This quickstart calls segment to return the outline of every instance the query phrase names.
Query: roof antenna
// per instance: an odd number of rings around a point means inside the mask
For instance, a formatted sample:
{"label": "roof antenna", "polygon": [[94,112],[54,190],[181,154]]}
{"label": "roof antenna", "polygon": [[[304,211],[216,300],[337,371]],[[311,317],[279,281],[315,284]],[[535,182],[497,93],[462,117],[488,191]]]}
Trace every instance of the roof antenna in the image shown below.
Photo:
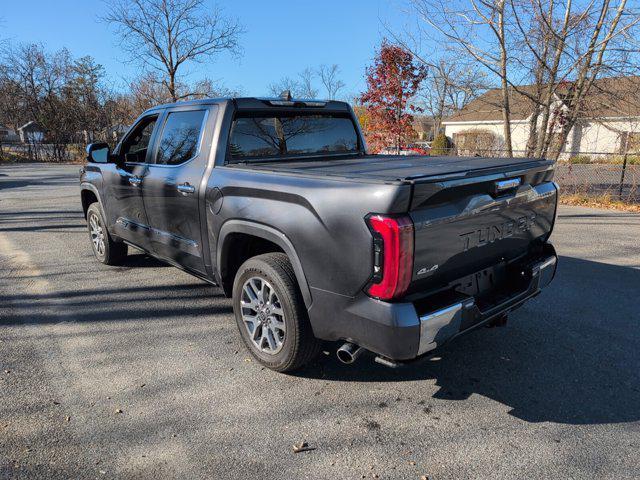
{"label": "roof antenna", "polygon": [[285,90],[281,92],[280,97],[283,100],[287,101],[291,101],[292,98],[290,90]]}

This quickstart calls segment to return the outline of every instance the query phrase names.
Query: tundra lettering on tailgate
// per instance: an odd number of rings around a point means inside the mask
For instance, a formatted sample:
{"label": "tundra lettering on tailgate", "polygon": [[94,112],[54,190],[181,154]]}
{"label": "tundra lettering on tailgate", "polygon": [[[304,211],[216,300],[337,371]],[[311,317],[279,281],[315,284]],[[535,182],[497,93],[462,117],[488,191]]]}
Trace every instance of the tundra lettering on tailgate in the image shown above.
{"label": "tundra lettering on tailgate", "polygon": [[522,216],[514,220],[508,220],[499,224],[492,225],[459,235],[463,243],[463,252],[475,247],[480,247],[511,236],[518,232],[525,232],[530,230],[536,218],[536,213]]}

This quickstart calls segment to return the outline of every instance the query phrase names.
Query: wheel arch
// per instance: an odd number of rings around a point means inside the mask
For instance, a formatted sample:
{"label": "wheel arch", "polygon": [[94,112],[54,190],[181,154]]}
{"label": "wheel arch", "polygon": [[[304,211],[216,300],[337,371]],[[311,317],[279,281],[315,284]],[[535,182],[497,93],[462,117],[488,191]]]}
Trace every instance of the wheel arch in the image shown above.
{"label": "wheel arch", "polygon": [[222,226],[218,237],[216,257],[217,272],[226,294],[230,296],[229,285],[233,285],[233,278],[235,271],[231,262],[231,255],[229,255],[233,248],[238,235],[248,236],[263,240],[277,246],[279,250],[286,254],[291,262],[306,308],[310,308],[312,303],[311,293],[300,260],[292,243],[282,232],[272,227],[258,223],[244,220],[229,220]]}
{"label": "wheel arch", "polygon": [[95,202],[98,202],[102,209],[102,203],[98,189],[93,184],[89,183],[81,183],[81,201],[83,212],[85,219],[87,215],[87,211],[90,205]]}

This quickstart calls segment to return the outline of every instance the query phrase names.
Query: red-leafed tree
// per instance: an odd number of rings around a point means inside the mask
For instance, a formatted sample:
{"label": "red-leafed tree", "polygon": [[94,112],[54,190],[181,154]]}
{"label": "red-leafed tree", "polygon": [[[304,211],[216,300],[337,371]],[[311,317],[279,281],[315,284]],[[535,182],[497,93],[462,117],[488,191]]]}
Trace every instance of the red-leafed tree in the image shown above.
{"label": "red-leafed tree", "polygon": [[427,72],[425,67],[415,63],[412,54],[402,47],[390,43],[384,39],[372,66],[367,68],[367,91],[361,95],[360,100],[362,104],[367,110],[369,121],[365,134],[369,148],[374,152],[379,152],[382,148],[394,146],[398,151],[403,144],[413,136],[413,113],[420,110],[409,102],[415,95]]}

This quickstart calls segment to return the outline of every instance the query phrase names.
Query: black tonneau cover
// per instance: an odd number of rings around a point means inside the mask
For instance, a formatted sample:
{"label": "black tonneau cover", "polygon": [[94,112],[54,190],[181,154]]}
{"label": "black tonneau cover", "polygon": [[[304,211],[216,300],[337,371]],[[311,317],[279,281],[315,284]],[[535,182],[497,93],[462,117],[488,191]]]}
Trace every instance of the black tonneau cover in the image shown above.
{"label": "black tonneau cover", "polygon": [[401,181],[424,180],[429,178],[440,179],[446,176],[456,177],[503,170],[524,169],[536,166],[553,165],[553,161],[529,158],[462,157],[432,156],[365,155],[365,156],[333,158],[279,160],[259,162],[251,162],[244,165],[250,168],[283,171],[302,174],[339,176],[348,178],[369,179],[381,181]]}

